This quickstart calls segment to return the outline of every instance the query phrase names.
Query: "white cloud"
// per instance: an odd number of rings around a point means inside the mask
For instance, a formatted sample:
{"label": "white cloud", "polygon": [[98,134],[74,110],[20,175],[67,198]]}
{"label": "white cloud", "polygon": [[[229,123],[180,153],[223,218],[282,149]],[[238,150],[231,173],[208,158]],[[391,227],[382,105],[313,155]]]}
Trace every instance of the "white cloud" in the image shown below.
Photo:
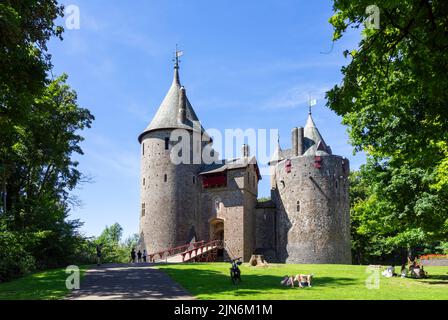
{"label": "white cloud", "polygon": [[85,154],[82,163],[88,166],[87,168],[90,172],[94,172],[93,177],[95,180],[95,176],[109,176],[113,175],[133,179],[138,177],[140,171],[139,164],[139,153],[133,148],[126,148],[122,145],[102,135],[94,134],[89,134],[86,140],[88,140],[89,144],[83,147]]}
{"label": "white cloud", "polygon": [[267,99],[262,105],[266,109],[284,109],[302,107],[308,107],[308,102],[310,97],[313,99],[317,99],[317,103],[320,104],[325,98],[325,92],[331,88],[331,85],[317,86],[309,84],[301,84],[292,87],[285,90],[279,94]]}

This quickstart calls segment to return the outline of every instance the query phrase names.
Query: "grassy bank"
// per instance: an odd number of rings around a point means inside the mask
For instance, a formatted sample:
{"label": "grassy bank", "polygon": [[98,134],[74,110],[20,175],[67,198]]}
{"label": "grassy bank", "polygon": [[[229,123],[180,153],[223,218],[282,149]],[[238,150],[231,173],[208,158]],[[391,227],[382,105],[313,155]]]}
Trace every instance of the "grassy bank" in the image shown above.
{"label": "grassy bank", "polygon": [[[164,271],[191,293],[200,299],[313,299],[423,299],[448,299],[448,267],[432,267],[424,268],[431,274],[429,279],[413,279],[396,277],[392,278],[386,278],[380,275],[378,289],[368,289],[365,282],[371,274],[366,272],[366,266],[350,265],[296,265],[280,264],[267,267],[250,267],[245,265],[241,266],[243,283],[237,288],[232,285],[229,278],[229,263],[204,263],[202,264],[190,264],[162,265],[158,267]],[[314,274],[314,282],[312,288],[285,288],[280,285],[280,281],[284,275],[297,273]]]}
{"label": "grassy bank", "polygon": [[[65,281],[69,275],[65,272],[65,268],[58,268],[30,274],[18,279],[4,283],[0,283],[0,300],[51,300],[64,298],[69,291],[66,287]],[[80,266],[80,274],[82,278],[88,266]]]}

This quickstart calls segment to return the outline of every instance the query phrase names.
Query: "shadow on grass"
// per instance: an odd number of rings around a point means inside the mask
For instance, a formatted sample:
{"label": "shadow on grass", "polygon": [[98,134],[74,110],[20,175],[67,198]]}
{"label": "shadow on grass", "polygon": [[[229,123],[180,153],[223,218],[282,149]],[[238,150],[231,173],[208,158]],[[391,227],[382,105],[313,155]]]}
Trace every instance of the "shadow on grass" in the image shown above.
{"label": "shadow on grass", "polygon": [[440,285],[448,285],[448,275],[433,275],[429,274],[428,278],[424,279],[414,279],[417,281],[423,284]]}
{"label": "shadow on grass", "polygon": [[[242,282],[237,286],[232,284],[229,276],[220,271],[199,269],[193,266],[190,268],[171,268],[168,266],[163,266],[161,269],[190,292],[195,295],[209,295],[224,294],[232,292],[232,295],[244,297],[248,297],[252,295],[261,294],[268,294],[274,290],[289,290],[293,288],[287,287],[281,285],[282,276],[266,274],[254,274],[242,272]],[[303,290],[325,287],[336,287],[349,286],[357,283],[356,279],[341,277],[317,276],[313,278],[312,288],[303,288]],[[294,289],[299,290],[295,285]]]}
{"label": "shadow on grass", "polygon": [[65,270],[57,269],[27,275],[21,278],[0,284],[0,300],[19,300],[28,299],[32,300],[51,299],[55,299],[62,298],[67,292],[65,284],[66,275]]}

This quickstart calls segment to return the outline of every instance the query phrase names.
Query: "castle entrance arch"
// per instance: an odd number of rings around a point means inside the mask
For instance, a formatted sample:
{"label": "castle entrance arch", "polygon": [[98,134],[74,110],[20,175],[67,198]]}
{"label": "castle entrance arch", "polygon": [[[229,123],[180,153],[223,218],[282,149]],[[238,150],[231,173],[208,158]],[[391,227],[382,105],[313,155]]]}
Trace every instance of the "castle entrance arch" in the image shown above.
{"label": "castle entrance arch", "polygon": [[[210,240],[219,240],[224,241],[224,220],[220,218],[213,218],[209,220],[209,224],[210,230],[209,232],[210,236]],[[219,248],[218,253],[218,258],[222,259],[222,258],[224,254],[224,250]]]}
{"label": "castle entrance arch", "polygon": [[220,218],[212,218],[214,219],[210,219],[209,223],[210,227],[210,240],[224,240],[224,220]]}

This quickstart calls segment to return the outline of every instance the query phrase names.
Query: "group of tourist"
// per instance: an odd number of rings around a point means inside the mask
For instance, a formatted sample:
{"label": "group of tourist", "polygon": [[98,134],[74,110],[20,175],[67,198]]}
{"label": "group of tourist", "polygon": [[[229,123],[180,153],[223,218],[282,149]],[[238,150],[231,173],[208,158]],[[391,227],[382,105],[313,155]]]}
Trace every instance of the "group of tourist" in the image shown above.
{"label": "group of tourist", "polygon": [[[147,262],[147,254],[146,250],[136,252],[134,248],[132,248],[130,255],[130,262],[134,263],[138,262],[139,263],[143,262]],[[101,264],[102,250],[103,244],[101,243],[97,245],[96,244],[96,249],[97,265],[100,266]]]}
{"label": "group of tourist", "polygon": [[138,262],[139,263],[143,262],[147,262],[147,255],[146,250],[142,250],[144,251],[142,253],[139,249],[137,253],[134,248],[132,248],[131,253],[131,257],[130,262],[134,263]]}
{"label": "group of tourist", "polygon": [[[408,273],[411,278],[415,278],[419,279],[427,277],[427,273],[424,269],[423,265],[418,262],[417,259],[412,260],[408,258],[408,263],[402,264],[400,274],[401,278],[404,278],[408,277]],[[382,273],[383,276],[388,277],[393,277],[398,276],[395,272],[395,268],[393,265],[386,268]],[[406,266],[409,265],[409,268]]]}
{"label": "group of tourist", "polygon": [[294,276],[285,275],[283,279],[280,283],[284,286],[291,286],[293,289],[296,281],[299,288],[310,287],[311,287],[311,283],[313,275],[314,274],[307,274],[309,275],[302,274],[298,274]]}

